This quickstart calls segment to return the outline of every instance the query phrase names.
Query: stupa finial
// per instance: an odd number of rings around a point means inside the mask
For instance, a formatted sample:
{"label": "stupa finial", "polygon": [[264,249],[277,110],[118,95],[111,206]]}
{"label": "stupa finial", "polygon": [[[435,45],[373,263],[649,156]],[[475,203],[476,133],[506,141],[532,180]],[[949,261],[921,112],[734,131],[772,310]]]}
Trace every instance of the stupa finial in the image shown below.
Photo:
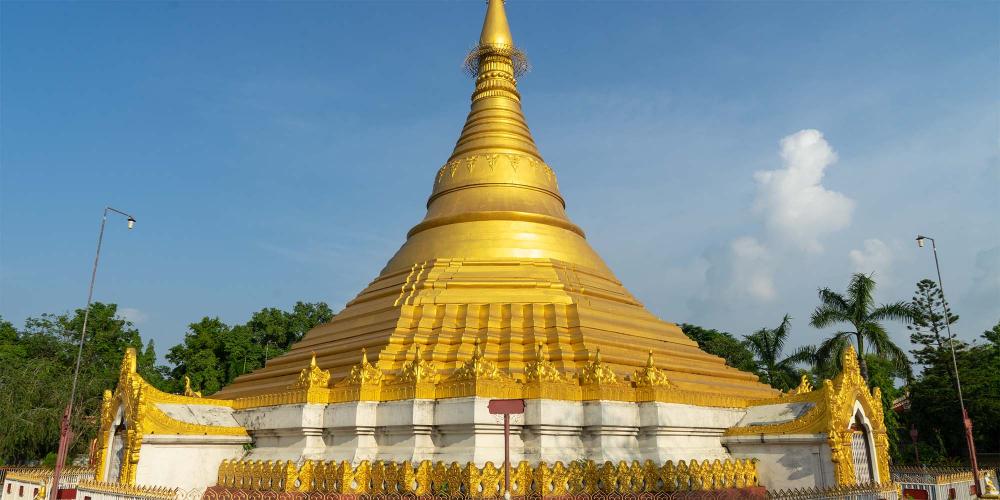
{"label": "stupa finial", "polygon": [[511,73],[511,79],[528,71],[529,67],[525,54],[515,46],[506,14],[503,0],[489,0],[479,42],[466,57],[465,65],[471,76],[476,77],[482,77],[483,62],[489,56],[498,56],[506,60],[493,60],[490,69],[499,69],[503,71],[506,62]]}
{"label": "stupa finial", "polygon": [[512,36],[506,15],[504,4],[504,0],[488,0],[488,6],[479,43],[482,45],[490,45],[504,47],[511,47],[514,45]]}

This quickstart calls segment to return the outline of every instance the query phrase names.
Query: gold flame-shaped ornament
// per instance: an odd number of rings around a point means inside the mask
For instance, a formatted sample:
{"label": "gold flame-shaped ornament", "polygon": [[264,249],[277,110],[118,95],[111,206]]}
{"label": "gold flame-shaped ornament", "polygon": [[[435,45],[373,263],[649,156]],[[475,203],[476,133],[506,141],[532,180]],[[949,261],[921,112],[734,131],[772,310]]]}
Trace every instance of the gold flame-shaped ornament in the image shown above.
{"label": "gold flame-shaped ornament", "polygon": [[367,357],[367,348],[362,348],[361,364],[352,367],[350,375],[336,384],[337,386],[356,385],[380,385],[384,380],[384,375],[377,367],[370,363]]}
{"label": "gold flame-shaped ornament", "polygon": [[407,384],[427,383],[434,384],[440,380],[436,365],[433,361],[421,359],[420,346],[417,346],[414,359],[406,363],[403,368],[397,382]]}
{"label": "gold flame-shaped ornament", "polygon": [[496,364],[488,360],[484,356],[483,351],[477,338],[474,347],[472,357],[460,367],[454,371],[449,379],[457,381],[464,380],[500,380],[510,378],[502,372]]}
{"label": "gold flame-shaped ornament", "polygon": [[581,385],[617,385],[621,384],[619,377],[607,366],[603,364],[601,357],[600,348],[597,348],[594,359],[588,363],[579,371],[578,376]]}
{"label": "gold flame-shaped ornament", "polygon": [[653,354],[651,349],[648,353],[646,365],[643,369],[633,371],[632,380],[637,387],[674,387],[673,383],[669,381],[665,372],[655,367],[653,360]]}
{"label": "gold flame-shaped ornament", "polygon": [[288,388],[291,389],[301,389],[324,388],[328,386],[331,375],[329,371],[320,369],[317,364],[315,351],[313,352],[311,358],[309,366],[301,371],[297,381]]}
{"label": "gold flame-shaped ornament", "polygon": [[539,343],[537,347],[535,360],[527,364],[524,371],[526,382],[566,382],[567,378],[546,358],[544,345]]}

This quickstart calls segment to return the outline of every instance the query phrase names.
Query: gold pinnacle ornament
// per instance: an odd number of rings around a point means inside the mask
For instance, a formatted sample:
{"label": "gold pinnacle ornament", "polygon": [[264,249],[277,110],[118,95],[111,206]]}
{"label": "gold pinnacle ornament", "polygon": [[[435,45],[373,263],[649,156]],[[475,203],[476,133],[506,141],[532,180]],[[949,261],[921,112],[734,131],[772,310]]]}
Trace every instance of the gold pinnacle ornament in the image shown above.
{"label": "gold pinnacle ornament", "polygon": [[[213,397],[231,399],[281,392],[294,383],[314,350],[319,368],[329,371],[334,382],[349,376],[364,347],[389,384],[415,368],[433,367],[434,378],[444,384],[454,371],[472,362],[494,366],[513,380],[524,381],[528,365],[539,359],[535,346],[543,345],[547,364],[567,376],[588,368],[591,357],[620,380],[640,369],[655,374],[683,394],[696,394],[693,403],[709,398],[724,402],[773,397],[778,393],[757,381],[757,376],[726,366],[721,358],[703,352],[676,325],[657,318],[623,287],[585,238],[585,231],[569,220],[555,174],[539,153],[523,114],[516,80],[527,68],[527,59],[514,43],[502,0],[490,0],[478,45],[466,59],[475,79],[471,108],[453,152],[435,174],[425,217],[408,232],[406,241],[367,288],[361,291],[332,321],[312,329],[284,355],[268,361],[265,367],[240,377]],[[671,395],[671,401],[689,401],[681,395]],[[528,374],[537,378],[537,365]]]}

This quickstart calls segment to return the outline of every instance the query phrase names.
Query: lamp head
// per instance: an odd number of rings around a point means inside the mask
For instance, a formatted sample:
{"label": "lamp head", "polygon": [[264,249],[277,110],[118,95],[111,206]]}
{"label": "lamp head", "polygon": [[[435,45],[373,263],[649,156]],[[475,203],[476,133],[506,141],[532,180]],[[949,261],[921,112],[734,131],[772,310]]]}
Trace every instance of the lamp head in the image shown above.
{"label": "lamp head", "polygon": [[923,248],[924,246],[925,237],[921,235],[917,235],[916,241],[918,245],[918,247]]}
{"label": "lamp head", "polygon": [[129,216],[127,220],[127,226],[129,230],[133,229],[135,225],[136,221],[133,217]]}

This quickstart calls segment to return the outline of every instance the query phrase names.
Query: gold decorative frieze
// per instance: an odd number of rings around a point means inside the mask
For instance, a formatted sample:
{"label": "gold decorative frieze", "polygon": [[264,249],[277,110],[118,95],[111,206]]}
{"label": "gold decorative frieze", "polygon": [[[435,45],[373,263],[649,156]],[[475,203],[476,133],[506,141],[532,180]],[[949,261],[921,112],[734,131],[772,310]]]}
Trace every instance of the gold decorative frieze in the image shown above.
{"label": "gold decorative frieze", "polygon": [[[485,357],[482,346],[476,343],[471,357],[446,377],[442,377],[437,363],[424,355],[420,347],[416,345],[414,357],[403,364],[395,378],[368,361],[366,352],[362,352],[361,363],[352,367],[349,375],[328,388],[321,385],[329,372],[311,364],[299,374],[299,380],[285,391],[251,396],[223,402],[232,408],[240,410],[258,407],[308,403],[338,403],[358,401],[392,401],[410,399],[440,399],[475,396],[489,398],[548,399],[566,401],[585,401],[604,400],[628,402],[660,402],[712,407],[745,408],[751,400],[747,398],[681,389],[668,378],[666,371],[655,367],[651,352],[647,358],[645,366],[624,380],[605,364],[598,349],[590,362],[574,373],[563,373],[546,358],[543,344],[537,347],[534,359],[526,364],[519,380]],[[219,401],[208,399],[192,399],[206,402]],[[773,399],[786,401],[789,396]],[[756,405],[765,400],[752,400]]]}
{"label": "gold decorative frieze", "polygon": [[[307,460],[300,466],[291,461],[247,461],[225,460],[218,470],[217,488],[248,491],[289,492],[314,492],[359,495],[406,494],[420,496],[493,498],[502,495],[503,469],[490,462],[481,467],[471,463],[465,464],[423,461],[418,463],[376,462],[363,461],[356,465],[346,462],[327,462]],[[642,462],[597,463],[585,459],[566,464],[542,462],[535,466],[523,461],[511,467],[511,493],[517,495],[558,496],[605,493],[644,493],[698,491],[753,487],[759,484],[754,460],[716,460],[670,462],[659,464],[650,461]]]}

